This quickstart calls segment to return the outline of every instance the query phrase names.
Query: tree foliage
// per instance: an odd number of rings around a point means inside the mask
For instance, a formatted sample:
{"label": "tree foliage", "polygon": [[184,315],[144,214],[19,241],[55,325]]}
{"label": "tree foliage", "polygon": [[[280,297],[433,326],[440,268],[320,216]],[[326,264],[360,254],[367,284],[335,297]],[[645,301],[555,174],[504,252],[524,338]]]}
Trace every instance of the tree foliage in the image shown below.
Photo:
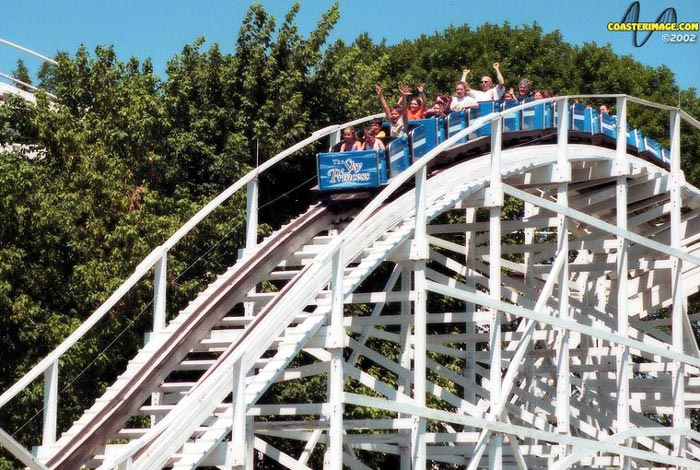
{"label": "tree foliage", "polygon": [[16,84],[17,88],[26,91],[31,91],[31,87],[26,85],[32,85],[32,80],[28,69],[26,65],[22,59],[17,60],[17,66],[15,70],[13,70],[11,76],[18,81]]}

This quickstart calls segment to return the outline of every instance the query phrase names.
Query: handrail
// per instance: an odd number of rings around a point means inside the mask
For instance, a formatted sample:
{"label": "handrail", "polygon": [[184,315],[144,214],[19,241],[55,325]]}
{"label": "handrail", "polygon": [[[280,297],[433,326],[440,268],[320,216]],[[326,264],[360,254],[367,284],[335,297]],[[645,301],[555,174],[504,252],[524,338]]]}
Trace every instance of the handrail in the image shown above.
{"label": "handrail", "polygon": [[[407,169],[391,180],[387,186],[369,202],[338,237],[334,238],[325,251],[327,256],[322,258],[322,262],[329,263],[336,252],[346,241],[354,236],[354,232],[399,188],[441,153],[449,148],[458,141],[486,124],[490,123],[519,111],[545,103],[563,100],[570,100],[585,97],[596,97],[625,98],[636,103],[650,106],[665,110],[674,110],[678,108],[653,103],[623,94],[613,95],[582,95],[560,96],[527,102],[506,110],[486,115],[477,119],[466,128],[461,130],[418,159]],[[700,129],[700,122],[681,111],[681,117],[695,127]]]}
{"label": "handrail", "polygon": [[106,315],[115,304],[144,276],[167,251],[175,245],[200,222],[238,191],[263,172],[293,153],[308,145],[345,127],[383,116],[382,112],[365,117],[347,123],[328,126],[312,133],[310,137],[279,153],[248,173],[221,193],[201,209],[167,240],[161,245],[152,250],[136,268],[131,276],[99,307],[67,338],[46,357],[25,374],[21,379],[0,395],[0,409],[4,406],[24,388],[46,371],[48,367],[68,350],[102,318]]}
{"label": "handrail", "polygon": [[[395,191],[413,175],[408,169],[419,170],[444,150],[448,149],[462,138],[485,124],[489,115],[476,120],[474,124],[460,131],[433,149],[397,176],[391,180],[387,187],[371,200],[369,204],[360,212],[339,236],[333,239],[326,249],[317,255],[306,271],[306,276],[313,276],[321,267],[329,265],[333,257],[343,245],[347,239],[351,239],[359,228],[381,205]],[[172,422],[180,422],[174,414],[170,414],[163,419],[147,434],[130,443],[121,453],[100,466],[98,470],[115,468],[126,461],[133,454],[140,451],[153,439],[157,436]],[[228,366],[240,360],[244,356],[244,352],[237,349],[229,356],[221,366],[228,370]],[[207,392],[204,388],[200,388],[185,395],[184,400],[196,402],[199,394]],[[256,321],[261,321],[262,317],[256,317]]]}
{"label": "handrail", "polygon": [[[168,250],[176,244],[200,222],[239,190],[255,179],[260,173],[302,148],[345,127],[383,116],[382,112],[367,117],[357,119],[341,125],[332,125],[314,132],[310,137],[281,152],[247,174],[225,190],[200,210],[167,240],[148,255],[137,267],[134,273],[72,334],[48,356],[31,369],[25,376],[0,396],[0,408],[4,405],[41,374],[104,316],[138,280],[142,278]],[[324,251],[315,260],[323,264],[329,263],[347,241],[351,239],[376,210],[408,180],[414,177],[440,154],[454,145],[461,139],[483,126],[522,110],[537,106],[546,102],[563,101],[584,97],[607,98],[621,98],[636,103],[665,110],[678,110],[678,108],[653,103],[625,95],[586,95],[564,96],[528,102],[506,110],[493,113],[480,117],[418,159],[408,168],[392,179],[386,187],[370,201],[338,237],[334,239]],[[700,129],[700,122],[680,110],[679,116],[694,127]]]}
{"label": "handrail", "polygon": [[681,109],[679,109],[679,114],[683,120],[690,124],[694,127],[698,129],[700,129],[700,121],[687,113]]}
{"label": "handrail", "polygon": [[[59,357],[68,349],[120,300],[123,295],[151,268],[162,254],[160,250],[169,250],[202,220],[236,192],[261,173],[301,148],[342,128],[383,116],[382,112],[373,115],[351,121],[344,124],[331,125],[315,132],[308,138],[281,152],[247,174],[220,194],[198,212],[162,245],[153,250],[137,268],[132,276],[70,336],[55,349],[63,352],[48,356],[33,368],[19,381],[0,396],[0,409],[23,388],[37,378]],[[583,95],[565,96],[532,101],[501,111],[480,117],[467,127],[446,140],[419,159],[396,177],[365,207],[334,242],[339,242],[344,239],[343,235],[365,222],[373,212],[415,173],[462,138],[484,125],[511,114],[545,103],[560,100],[586,97],[605,98],[627,98],[637,103],[645,105],[649,103],[661,109],[677,109],[663,105],[659,105],[626,95]],[[695,127],[700,128],[700,122],[681,111],[681,117]],[[138,277],[146,260],[154,258]],[[126,285],[130,286],[125,290],[121,289]],[[157,251],[160,256],[153,256]],[[85,324],[90,325],[83,330]],[[21,381],[22,386],[17,388]]]}
{"label": "handrail", "polygon": [[[38,58],[47,63],[54,65],[59,65],[55,60],[24,47],[1,38],[0,39],[0,44],[3,44]],[[25,87],[38,92],[40,89],[28,83],[26,83],[16,78],[0,72],[0,77],[8,80],[14,83]],[[11,86],[12,90],[8,90],[8,92],[16,94],[35,103],[35,97],[30,92]],[[57,99],[56,96],[45,91],[46,95],[52,99]]]}
{"label": "handrail", "polygon": [[[35,92],[42,91],[50,98],[56,100],[57,98],[55,95],[48,92],[30,84],[13,77],[4,73],[0,73],[0,77],[11,81],[19,85],[30,89]],[[33,102],[36,100],[33,94],[29,92],[16,87],[11,85],[7,85],[13,89],[8,91],[23,97],[23,98],[27,99],[27,97],[22,94],[28,94]]]}
{"label": "handrail", "polygon": [[[371,200],[364,208],[348,225],[344,230],[327,245],[325,249],[317,254],[312,263],[306,268],[305,277],[314,277],[324,267],[330,265],[337,254],[348,241],[357,237],[363,225],[381,206],[388,199],[405,183],[436,158],[445,150],[449,149],[460,140],[486,124],[490,123],[521,110],[536,106],[546,102],[570,100],[581,96],[566,96],[528,102],[506,110],[486,115],[474,120],[470,125],[456,133],[418,159],[408,168],[392,179],[384,189],[375,196]],[[135,440],[130,442],[122,452],[100,465],[99,470],[115,468],[128,460],[129,456],[142,450],[166,428],[172,423],[182,421],[178,413],[188,413],[192,410],[188,407],[182,407],[176,412],[169,414],[146,434]],[[241,350],[237,348],[228,356],[220,366],[223,370],[228,371],[231,365],[243,360],[246,355],[245,347]],[[208,391],[209,387],[199,387],[189,393],[183,398],[189,403],[196,403],[200,401],[200,396]],[[247,328],[245,333],[238,340],[240,344],[251,330]],[[300,282],[294,287],[301,288],[305,286],[304,282]],[[261,323],[264,318],[256,317],[255,321]],[[627,95],[606,95],[604,96],[625,97]],[[268,322],[272,322],[271,317],[267,317]],[[346,258],[345,263],[352,261]]]}
{"label": "handrail", "polygon": [[[314,258],[314,263],[307,270],[307,275],[311,275],[322,266],[328,265],[352,230],[357,230],[382,203],[397,189],[413,175],[407,169],[391,180],[387,187],[371,200],[369,204],[361,211],[338,237],[334,238],[328,246]],[[145,435],[133,441],[120,454],[102,464],[98,470],[115,468],[126,461],[130,456],[142,450],[153,439],[157,436],[172,422],[179,421],[174,415],[169,414]],[[439,145],[409,167],[416,170],[422,167],[444,150],[448,149],[455,143],[486,122],[487,116],[477,119],[474,124],[460,131]],[[236,350],[227,358],[224,367],[241,359],[243,352]],[[186,395],[185,400],[197,401],[197,394],[202,392],[201,388]],[[263,319],[256,317],[257,322]]]}
{"label": "handrail", "polygon": [[24,47],[18,45],[4,39],[0,38],[0,43],[11,47],[34,56],[40,59],[53,65],[59,65],[55,60]]}

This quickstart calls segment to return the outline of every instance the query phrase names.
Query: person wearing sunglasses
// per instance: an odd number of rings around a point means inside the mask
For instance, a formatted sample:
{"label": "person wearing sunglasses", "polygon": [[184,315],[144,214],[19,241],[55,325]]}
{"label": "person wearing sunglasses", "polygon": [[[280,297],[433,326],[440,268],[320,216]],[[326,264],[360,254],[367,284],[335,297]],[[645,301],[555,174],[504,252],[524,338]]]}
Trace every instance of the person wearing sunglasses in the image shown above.
{"label": "person wearing sunglasses", "polygon": [[[494,62],[493,66],[498,82],[495,86],[491,77],[487,75],[482,76],[479,82],[480,90],[472,89],[468,90],[468,94],[477,101],[500,101],[505,92],[505,83],[504,78],[501,72],[499,62]],[[468,68],[463,71],[462,81],[467,82],[467,77],[470,71]]]}

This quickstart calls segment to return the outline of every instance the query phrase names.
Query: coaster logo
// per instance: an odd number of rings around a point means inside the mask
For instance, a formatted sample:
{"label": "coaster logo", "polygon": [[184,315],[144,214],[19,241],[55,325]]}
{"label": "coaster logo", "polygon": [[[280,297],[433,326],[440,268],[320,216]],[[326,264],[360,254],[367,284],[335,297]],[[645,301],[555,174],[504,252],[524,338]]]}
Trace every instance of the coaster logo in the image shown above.
{"label": "coaster logo", "polygon": [[[622,18],[621,23],[639,23],[640,11],[640,1],[634,1],[629,7]],[[669,7],[661,12],[654,23],[659,24],[673,24],[677,23],[677,15],[676,11],[673,7]],[[637,27],[632,30],[633,44],[637,47],[642,47],[649,39],[655,30],[647,31],[641,43],[639,41]]]}
{"label": "coaster logo", "polygon": [[357,162],[349,158],[344,161],[333,159],[333,165],[342,165],[345,169],[341,167],[331,168],[328,170],[327,175],[330,179],[330,184],[341,183],[364,182],[370,181],[370,176],[369,172],[360,172],[363,166],[363,162]]}

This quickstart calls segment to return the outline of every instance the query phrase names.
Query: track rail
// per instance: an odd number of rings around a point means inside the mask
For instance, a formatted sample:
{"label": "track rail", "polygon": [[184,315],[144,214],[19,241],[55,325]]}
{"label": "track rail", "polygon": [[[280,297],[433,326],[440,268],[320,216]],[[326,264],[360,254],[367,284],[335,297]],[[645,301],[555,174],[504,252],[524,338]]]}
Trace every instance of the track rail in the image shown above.
{"label": "track rail", "polygon": [[[223,373],[232,366],[244,369],[261,354],[259,348],[267,348],[294,314],[284,310],[303,308],[321,290],[340,279],[341,290],[333,293],[333,301],[325,303],[319,314],[326,315],[339,309],[342,321],[342,302],[352,291],[362,277],[384,259],[386,252],[378,249],[363,259],[355,257],[364,250],[370,252],[373,244],[381,242],[381,225],[388,234],[402,223],[395,249],[412,237],[411,246],[403,250],[401,262],[407,265],[418,265],[428,259],[428,254],[420,248],[429,246],[425,225],[432,216],[464,202],[468,191],[458,189],[466,177],[479,193],[466,207],[488,207],[493,210],[503,204],[503,193],[556,214],[561,223],[580,218],[579,212],[570,209],[566,199],[555,203],[523,193],[514,193],[506,178],[516,178],[507,168],[511,161],[501,162],[501,154],[511,157],[516,153],[502,148],[502,131],[494,124],[489,147],[490,153],[480,158],[480,174],[456,175],[444,189],[431,189],[434,195],[426,194],[431,184],[426,172],[447,152],[457,152],[456,141],[480,126],[494,122],[529,105],[522,106],[484,117],[434,149],[390,182],[388,186],[372,199],[359,214],[355,210],[353,222],[314,258],[314,266],[304,269],[288,283],[280,294],[272,299],[262,313],[203,376],[192,390],[194,395],[207,393],[206,388],[212,384],[223,387],[230,385],[229,377]],[[149,355],[136,359],[135,364],[110,390],[110,395],[96,404],[56,445],[56,453],[47,460],[49,467],[64,470],[72,470],[95,460],[95,453],[138,408],[158,384],[194,345],[235,303],[243,301],[245,294],[284,258],[311,237],[328,227],[335,217],[326,207],[314,206],[298,220],[276,233],[257,248],[248,250],[245,258],[227,273],[225,281],[211,286],[203,292],[185,317],[176,319],[164,332],[157,334],[154,343],[145,347]],[[637,162],[632,163],[623,139],[618,138],[615,150],[590,149],[570,145],[565,128],[560,127],[556,145],[536,146],[523,151],[518,171],[537,179],[535,168],[545,149],[550,154],[547,161],[542,163],[542,173],[550,179],[539,180],[551,189],[559,185],[560,194],[577,193],[566,185],[569,181],[572,162],[585,161],[591,153],[606,184],[617,179],[618,194],[626,194],[628,182],[624,177]],[[166,462],[183,442],[174,443],[174,439],[185,440],[192,436],[192,427],[199,424],[177,422],[178,417],[191,415],[181,406],[170,420],[182,428],[180,433],[161,427],[143,440],[143,445],[129,446],[134,452],[119,460],[110,461],[111,469],[135,459],[151,465],[143,468],[160,468],[156,462]],[[698,191],[683,182],[680,167],[680,131],[673,128],[671,135],[672,164],[670,173],[650,165],[648,170],[657,183],[668,180],[674,184],[644,194],[651,199],[668,191],[674,210],[668,221],[671,233],[680,226],[680,205],[692,203],[692,210],[697,210]],[[201,220],[238,190],[254,182],[261,168],[249,174],[224,192],[186,224],[167,242],[142,262],[134,276],[138,279],[167,255],[167,251]],[[642,247],[691,264],[699,263],[694,250],[689,253],[680,252],[680,234],[673,235],[670,245],[646,242],[652,235],[636,236],[630,228],[616,229],[611,222],[596,225],[595,221],[588,220],[590,225],[616,236],[619,243],[637,243],[630,252]],[[698,129],[700,124],[681,110],[620,95],[607,95],[624,104],[622,119],[627,101],[671,112],[672,122],[680,128],[680,121],[684,120]],[[342,414],[323,418],[330,421],[327,440],[337,453],[330,457],[336,468],[347,454],[337,443],[342,437]],[[488,302],[483,296],[466,300],[497,310],[508,311],[498,292],[500,281],[488,286],[492,297]],[[320,137],[337,131],[341,126],[332,126],[314,134],[308,139],[265,163],[266,168]],[[392,213],[395,225],[388,224],[377,215],[387,202],[394,204],[397,199],[403,199],[403,208]],[[488,263],[482,270],[483,277],[500,275],[498,266],[492,273],[490,266],[495,263],[501,264],[500,250],[488,254]],[[442,292],[436,284],[430,282],[419,295],[424,296],[427,290],[460,299],[461,290],[449,287]],[[697,366],[697,353],[688,359],[681,350],[666,357],[684,366]],[[50,360],[43,361],[22,382],[26,384],[37,377],[61,355],[55,353]],[[0,407],[13,397],[21,387],[17,384],[0,397]],[[350,271],[349,262],[367,266],[366,270],[354,268],[357,274],[350,274],[353,280],[343,279],[343,274]],[[337,409],[345,399],[347,404],[355,400],[336,396],[329,399],[330,407]],[[427,348],[423,337],[423,343],[414,343],[414,353],[425,355]],[[679,306],[681,294],[675,293],[663,301]],[[416,416],[428,416],[424,403],[411,412]],[[414,467],[425,467],[425,443],[419,460],[414,461]],[[626,344],[618,336],[609,335],[603,339],[612,343]],[[502,221],[492,214],[491,227],[501,229]],[[493,374],[487,379],[485,372],[480,372],[484,379],[501,382],[501,378]],[[571,331],[585,332],[578,325],[566,323]],[[196,412],[196,420],[204,420],[206,412]],[[109,309],[118,297],[112,296],[105,306]],[[580,179],[574,184],[585,187],[589,180]],[[570,97],[559,97],[555,100],[565,105]],[[220,402],[212,398],[207,406],[216,407]],[[489,248],[499,245],[500,237],[495,237]],[[328,348],[334,355],[338,350],[337,344]],[[336,382],[342,392],[342,373]],[[525,189],[537,186],[528,179]],[[81,334],[90,327],[93,323],[81,326]],[[415,372],[415,382],[425,381]],[[618,212],[625,212],[626,198],[622,205]],[[410,186],[416,188],[407,194],[402,194]],[[134,284],[125,283],[126,291]],[[616,425],[611,421],[609,427],[614,430]],[[552,159],[552,152],[556,153],[556,163]],[[565,408],[558,406],[557,415]],[[70,340],[61,348],[70,347]],[[418,449],[421,443],[411,443]],[[548,250],[545,258],[553,256]],[[562,314],[568,309],[560,306]],[[658,260],[660,266],[667,260]],[[496,338],[492,344],[501,344]],[[491,362],[500,362],[500,356]],[[560,378],[569,378],[565,372]],[[292,297],[287,304],[286,295]],[[455,154],[455,162],[461,157]],[[619,328],[626,334],[625,327]],[[271,339],[264,335],[276,336]],[[415,393],[424,394],[425,390]]]}
{"label": "track rail", "polygon": [[338,216],[327,207],[317,204],[296,220],[278,231],[258,247],[254,254],[246,257],[237,264],[232,272],[227,274],[226,282],[213,292],[208,292],[206,297],[188,317],[186,322],[180,322],[177,326],[137,371],[126,380],[104,406],[94,412],[89,421],[81,424],[79,431],[68,442],[62,442],[61,449],[48,460],[48,467],[60,470],[72,470],[81,466],[104,444],[105,436],[112,436],[130,415],[137,410],[153,390],[196,343],[204,335],[211,329],[232,306],[241,301],[245,294],[257,284],[258,280],[311,237],[330,226]]}
{"label": "track rail", "polygon": [[[47,356],[37,364],[19,380],[0,395],[0,409],[4,406],[26,387],[56,364],[59,358],[64,354],[109,313],[112,308],[153,268],[158,266],[167,256],[169,250],[179,243],[190,231],[239,191],[246,187],[251,188],[257,188],[257,179],[260,174],[304,148],[322,138],[337,134],[342,128],[368,120],[381,115],[375,114],[343,124],[332,125],[315,132],[309,137],[269,159],[227,188],[201,209],[166,241],[161,245],[153,249],[138,265],[131,276],[70,335]],[[248,226],[246,228],[249,238],[257,237],[257,219],[253,220],[251,214],[257,211],[257,201],[249,202]]]}

